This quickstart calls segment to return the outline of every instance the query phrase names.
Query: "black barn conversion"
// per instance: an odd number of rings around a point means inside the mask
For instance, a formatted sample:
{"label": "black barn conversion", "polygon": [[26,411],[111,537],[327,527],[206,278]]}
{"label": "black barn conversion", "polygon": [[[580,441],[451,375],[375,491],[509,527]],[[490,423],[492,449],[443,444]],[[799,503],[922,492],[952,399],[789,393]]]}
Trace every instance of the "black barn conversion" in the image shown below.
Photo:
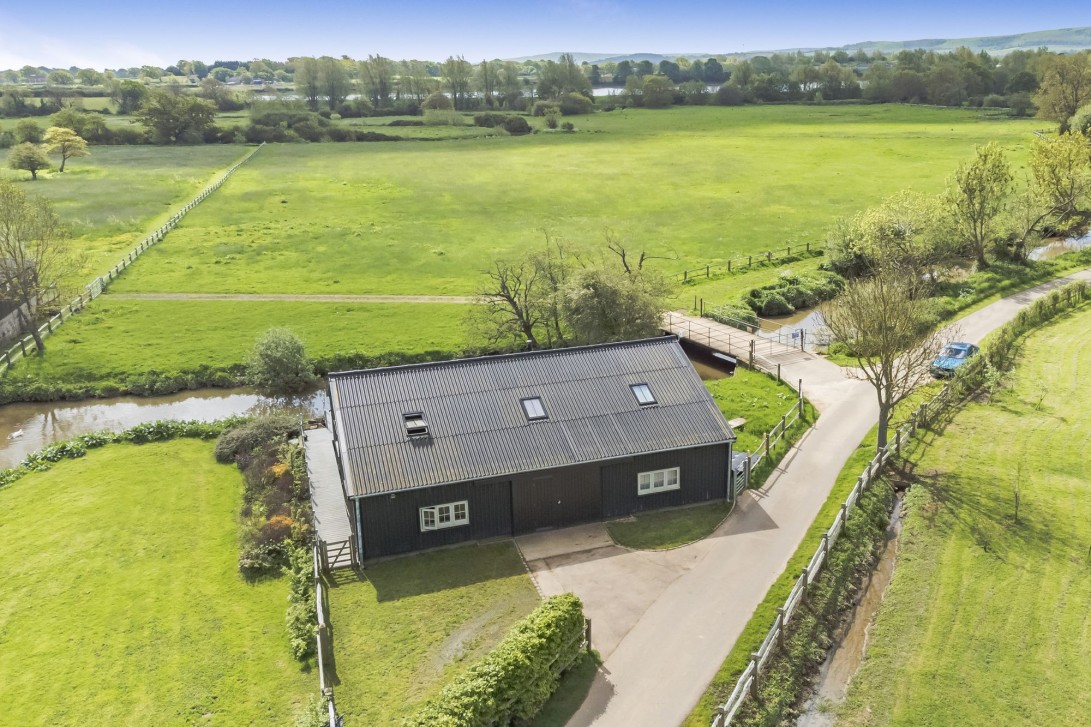
{"label": "black barn conversion", "polygon": [[357,551],[363,559],[380,557],[466,541],[513,535],[660,508],[731,497],[730,472],[734,434],[674,337],[667,336],[646,340],[330,374],[330,428]]}

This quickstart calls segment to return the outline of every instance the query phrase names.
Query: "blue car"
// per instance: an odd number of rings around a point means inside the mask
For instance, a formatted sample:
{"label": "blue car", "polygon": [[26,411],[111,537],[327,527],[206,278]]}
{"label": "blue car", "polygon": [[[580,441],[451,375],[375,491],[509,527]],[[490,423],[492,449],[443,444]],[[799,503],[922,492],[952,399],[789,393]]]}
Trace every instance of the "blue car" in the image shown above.
{"label": "blue car", "polygon": [[931,371],[934,376],[945,377],[953,376],[958,368],[980,351],[979,347],[971,343],[959,342],[954,342],[946,345],[941,351],[939,355],[931,364]]}

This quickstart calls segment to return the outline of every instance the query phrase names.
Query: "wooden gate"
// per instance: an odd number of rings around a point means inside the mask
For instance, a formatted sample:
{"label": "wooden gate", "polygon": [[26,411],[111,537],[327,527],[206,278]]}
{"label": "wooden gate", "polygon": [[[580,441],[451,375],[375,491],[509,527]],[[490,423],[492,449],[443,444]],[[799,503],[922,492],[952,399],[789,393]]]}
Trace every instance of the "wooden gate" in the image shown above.
{"label": "wooden gate", "polygon": [[352,539],[331,542],[319,541],[321,560],[324,570],[329,571],[341,568],[351,568],[356,564],[355,549]]}

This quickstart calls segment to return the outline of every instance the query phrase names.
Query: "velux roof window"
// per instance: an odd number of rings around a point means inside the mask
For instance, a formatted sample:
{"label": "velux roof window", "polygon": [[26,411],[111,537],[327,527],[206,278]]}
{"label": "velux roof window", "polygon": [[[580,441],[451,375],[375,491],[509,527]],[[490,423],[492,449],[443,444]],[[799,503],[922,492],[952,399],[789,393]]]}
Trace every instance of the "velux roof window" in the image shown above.
{"label": "velux roof window", "polygon": [[544,420],[549,418],[540,397],[529,397],[521,400],[522,407],[528,421]]}
{"label": "velux roof window", "polygon": [[421,412],[411,412],[403,415],[407,436],[414,437],[427,436],[429,433],[428,425]]}
{"label": "velux roof window", "polygon": [[644,383],[634,384],[630,387],[640,406],[644,406],[653,405],[657,403],[656,399],[652,393],[648,384]]}

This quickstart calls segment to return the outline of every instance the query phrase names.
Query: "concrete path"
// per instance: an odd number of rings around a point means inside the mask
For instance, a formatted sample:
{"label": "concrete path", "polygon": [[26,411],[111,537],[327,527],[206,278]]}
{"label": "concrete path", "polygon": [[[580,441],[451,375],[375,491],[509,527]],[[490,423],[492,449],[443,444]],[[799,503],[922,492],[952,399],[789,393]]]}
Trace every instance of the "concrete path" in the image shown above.
{"label": "concrete path", "polygon": [[475,298],[470,296],[408,295],[293,294],[228,294],[206,293],[111,293],[110,298],[114,300],[152,300],[163,301],[167,300],[265,302],[333,302],[360,303],[467,304],[475,302]]}
{"label": "concrete path", "polygon": [[[745,492],[731,517],[708,540],[671,552],[675,571],[656,583],[629,583],[641,595],[620,624],[607,625],[609,610],[596,615],[597,604],[626,597],[612,577],[600,585],[594,576],[594,557],[543,557],[535,577],[545,593],[573,590],[589,602],[594,644],[609,652],[587,698],[569,725],[575,727],[590,725],[626,727],[670,727],[681,723],[696,703],[759,604],[784,568],[826,499],[845,462],[877,421],[878,409],[872,388],[865,382],[847,378],[843,370],[825,360],[815,359],[784,365],[785,378],[803,379],[805,394],[822,413],[818,421],[789,454],[760,490]],[[1052,282],[995,303],[959,321],[961,339],[975,342],[1013,317],[1021,307],[1073,279],[1091,280],[1091,272],[1085,271],[1063,280]],[[610,570],[642,577],[650,569],[629,551],[614,553],[605,544],[598,549],[610,562]]]}

